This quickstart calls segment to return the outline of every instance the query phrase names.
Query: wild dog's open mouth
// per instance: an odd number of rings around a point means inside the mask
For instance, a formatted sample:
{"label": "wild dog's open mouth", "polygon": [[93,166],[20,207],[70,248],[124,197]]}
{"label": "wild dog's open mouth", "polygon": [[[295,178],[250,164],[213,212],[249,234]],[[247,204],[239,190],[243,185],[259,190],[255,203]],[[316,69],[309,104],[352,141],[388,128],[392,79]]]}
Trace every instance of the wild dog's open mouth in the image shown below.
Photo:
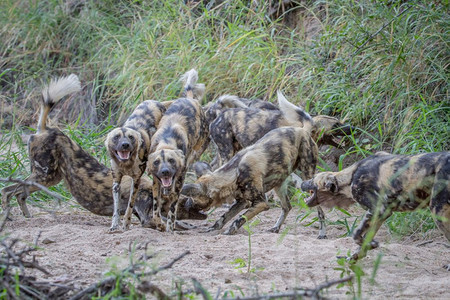
{"label": "wild dog's open mouth", "polygon": [[128,160],[130,157],[130,153],[132,152],[128,151],[116,151],[116,154],[119,159],[123,161]]}
{"label": "wild dog's open mouth", "polygon": [[173,180],[173,178],[168,176],[164,176],[160,178],[162,186],[165,188],[167,188],[171,187]]}
{"label": "wild dog's open mouth", "polygon": [[306,205],[310,207],[317,205],[317,201],[315,201],[317,198],[316,191],[314,190],[309,190],[310,196],[305,199],[304,200]]}

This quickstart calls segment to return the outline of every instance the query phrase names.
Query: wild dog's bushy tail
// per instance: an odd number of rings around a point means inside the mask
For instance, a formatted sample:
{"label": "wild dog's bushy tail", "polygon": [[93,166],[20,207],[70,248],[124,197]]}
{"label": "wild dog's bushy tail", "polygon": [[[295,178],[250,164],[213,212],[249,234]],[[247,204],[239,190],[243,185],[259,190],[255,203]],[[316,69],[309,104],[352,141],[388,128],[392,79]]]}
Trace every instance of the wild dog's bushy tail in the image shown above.
{"label": "wild dog's bushy tail", "polygon": [[281,111],[289,122],[293,125],[299,125],[299,123],[302,123],[304,129],[311,133],[314,128],[314,122],[311,116],[301,108],[289,102],[282,93],[281,91],[277,91],[278,101],[279,106]]}
{"label": "wild dog's bushy tail", "polygon": [[38,133],[46,130],[46,126],[47,116],[54,105],[63,97],[72,93],[80,91],[81,87],[80,82],[76,74],[71,74],[71,75],[57,79],[52,79],[49,85],[45,86],[42,91],[42,97],[41,110],[38,125]]}
{"label": "wild dog's bushy tail", "polygon": [[185,73],[181,78],[181,80],[184,84],[184,88],[185,96],[188,98],[195,99],[201,102],[202,99],[205,93],[205,85],[203,84],[197,83],[198,79],[198,73],[195,69],[191,69],[191,70]]}
{"label": "wild dog's bushy tail", "polygon": [[248,106],[243,103],[239,98],[239,97],[231,95],[223,95],[219,97],[216,102],[222,106],[220,107],[233,108],[247,108]]}

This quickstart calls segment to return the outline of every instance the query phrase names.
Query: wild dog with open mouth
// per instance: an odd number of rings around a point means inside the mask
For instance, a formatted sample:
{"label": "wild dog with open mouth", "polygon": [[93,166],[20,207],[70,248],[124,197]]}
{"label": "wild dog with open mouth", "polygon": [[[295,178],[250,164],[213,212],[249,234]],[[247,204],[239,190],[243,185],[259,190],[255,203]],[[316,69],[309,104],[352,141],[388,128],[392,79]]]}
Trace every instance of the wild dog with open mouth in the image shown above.
{"label": "wild dog with open mouth", "polygon": [[[111,170],[85,151],[59,129],[47,127],[47,117],[52,107],[62,98],[81,89],[77,75],[71,75],[53,81],[43,89],[43,98],[37,133],[30,136],[28,143],[28,151],[31,168],[31,175],[25,180],[37,183],[47,187],[53,186],[63,180],[75,200],[84,208],[97,215],[106,216],[112,216],[114,211],[112,192],[113,179]],[[135,213],[144,227],[150,222],[152,217],[153,199],[152,189],[153,185],[150,179],[143,177],[140,184],[135,207]],[[8,208],[11,198],[15,197],[24,216],[28,219],[31,215],[26,204],[27,197],[39,189],[34,186],[24,186],[20,184],[13,184],[2,189],[2,206],[4,210]],[[194,211],[189,205],[190,201],[183,200],[177,219],[205,219],[207,216]],[[122,182],[119,206],[121,215],[125,212],[130,194],[131,180],[127,176]]]}
{"label": "wild dog with open mouth", "polygon": [[234,221],[224,234],[233,234],[248,220],[265,210],[270,209],[264,194],[274,188],[281,202],[282,212],[271,232],[278,232],[291,208],[287,193],[287,178],[296,169],[301,170],[301,176],[304,180],[314,174],[317,162],[318,154],[317,146],[311,137],[307,128],[295,127],[280,127],[269,132],[256,143],[238,152],[234,157],[221,167],[213,172],[208,172],[202,176],[193,184],[186,184],[182,190],[182,194],[193,198],[193,207],[197,210],[204,210],[221,205],[235,199],[235,203],[231,207],[209,230],[219,230],[243,209],[250,206],[248,210],[240,217]]}
{"label": "wild dog with open mouth", "polygon": [[173,231],[173,228],[178,210],[180,193],[184,180],[187,167],[197,158],[202,154],[209,141],[209,136],[208,125],[200,103],[204,93],[205,88],[203,84],[197,84],[198,74],[196,70],[192,69],[183,75],[182,79],[185,83],[185,98],[180,98],[174,101],[162,118],[159,126],[151,141],[151,153],[148,160],[148,172],[153,175],[154,184],[153,191],[156,198],[153,214],[155,220],[159,219],[162,230],[165,226],[160,218],[167,214],[167,231]]}
{"label": "wild dog with open mouth", "polygon": [[158,125],[170,102],[164,104],[153,100],[148,100],[139,104],[127,120],[122,127],[117,128],[111,131],[107,136],[105,143],[109,155],[111,159],[111,167],[114,180],[112,189],[115,206],[110,232],[115,232],[119,231],[119,222],[120,218],[119,211],[119,206],[120,184],[124,175],[131,177],[133,182],[133,188],[131,192],[127,210],[124,216],[122,230],[128,230],[131,222],[131,217],[136,196],[140,180],[146,169],[148,157],[150,153],[150,144],[151,138],[156,131]]}
{"label": "wild dog with open mouth", "polygon": [[[265,110],[249,108],[245,108],[245,103],[240,103],[239,97],[231,96],[225,96],[220,98],[221,108],[216,119],[210,124],[210,134],[212,141],[216,144],[218,152],[213,162],[212,167],[214,169],[231,159],[236,152],[243,148],[253,144],[269,131],[284,126],[294,126],[303,127],[305,122],[311,124],[309,128],[310,133],[319,146],[322,144],[338,145],[333,140],[346,134],[350,134],[352,129],[350,125],[345,125],[337,119],[332,117],[320,115],[312,118],[301,108],[289,102],[282,93],[278,92],[278,99],[279,109],[265,109]],[[319,206],[317,209],[320,223],[319,239],[326,238],[325,214]],[[240,108],[228,109],[223,109],[226,107],[231,107],[234,105]],[[262,101],[256,101],[256,105],[259,106]]]}
{"label": "wild dog with open mouth", "polygon": [[[435,217],[436,224],[444,233],[446,237],[450,242],[450,152],[428,153],[408,156],[402,155],[391,155],[385,152],[381,152],[366,158],[339,172],[323,172],[316,174],[314,178],[302,183],[301,188],[305,191],[310,191],[311,196],[305,200],[307,205],[311,207],[318,205],[345,206],[355,201],[368,210],[359,226],[355,231],[353,237],[355,241],[360,247],[350,258],[356,260],[365,256],[367,251],[378,247],[379,243],[374,240],[366,241],[367,231],[372,230],[374,236],[384,221],[395,211],[411,211],[429,206]],[[450,264],[445,267],[450,271]]]}

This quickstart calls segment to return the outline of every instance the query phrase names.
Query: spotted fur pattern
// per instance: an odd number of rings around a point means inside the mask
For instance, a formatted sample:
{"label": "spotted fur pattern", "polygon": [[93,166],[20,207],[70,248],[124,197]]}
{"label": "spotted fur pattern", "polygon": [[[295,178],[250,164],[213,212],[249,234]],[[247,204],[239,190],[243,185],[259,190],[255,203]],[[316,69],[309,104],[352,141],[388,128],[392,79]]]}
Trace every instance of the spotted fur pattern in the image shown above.
{"label": "spotted fur pattern", "polygon": [[262,211],[269,209],[268,203],[266,202],[265,193],[274,188],[281,202],[282,213],[271,231],[278,232],[291,208],[287,194],[287,177],[295,170],[301,171],[301,177],[305,179],[313,175],[317,164],[318,150],[317,146],[306,130],[299,127],[282,127],[273,130],[268,133],[256,143],[238,152],[234,157],[221,167],[213,172],[208,172],[202,176],[193,184],[187,184],[183,187],[182,194],[193,197],[195,209],[206,209],[219,206],[234,199],[236,200],[232,206],[213,226],[210,230],[219,230],[243,209],[249,206],[249,209],[228,228],[225,234],[233,234],[247,221]]}
{"label": "spotted fur pattern", "polygon": [[[113,179],[111,170],[85,151],[59,129],[47,127],[47,117],[50,110],[58,101],[57,95],[62,93],[66,95],[73,90],[73,82],[67,83],[67,78],[63,78],[53,83],[53,87],[56,83],[58,93],[55,93],[51,85],[44,88],[45,97],[42,106],[37,133],[30,136],[28,143],[28,152],[32,174],[25,180],[37,183],[47,187],[53,186],[63,181],[75,200],[83,207],[94,214],[104,216],[112,216],[114,209],[112,193]],[[138,217],[143,225],[150,223],[152,217],[153,199],[152,189],[153,185],[150,179],[142,176],[138,190],[134,212]],[[2,189],[2,206],[4,210],[8,208],[11,198],[15,197],[24,216],[28,218],[32,216],[26,204],[27,197],[39,189],[34,186],[24,186],[20,184],[13,184]],[[126,210],[132,182],[129,177],[125,177],[121,184],[119,206],[119,211],[122,215]],[[183,199],[177,218],[182,219],[203,219],[206,217],[189,207],[188,199]]]}
{"label": "spotted fur pattern", "polygon": [[367,250],[378,247],[378,242],[374,240],[366,241],[366,235],[369,230],[373,230],[373,237],[385,220],[395,211],[411,211],[428,206],[436,217],[435,222],[444,233],[447,239],[450,240],[450,152],[428,153],[408,156],[402,155],[392,155],[385,152],[381,152],[362,160],[339,172],[324,172],[317,174],[314,178],[302,183],[301,189],[311,192],[311,196],[306,201],[309,206],[324,205],[331,201],[334,206],[346,205],[353,201],[357,202],[367,210],[361,223],[354,233],[353,239],[360,246],[359,250],[352,255],[351,259],[358,259],[365,256]]}
{"label": "spotted fur pattern", "polygon": [[196,83],[198,79],[197,71],[193,69],[184,75],[185,81],[185,91],[186,97],[175,100],[162,118],[159,126],[151,141],[150,155],[148,161],[148,171],[153,177],[154,183],[153,192],[157,199],[154,203],[153,217],[160,220],[167,215],[167,224],[159,221],[161,228],[169,231],[173,231],[179,204],[179,200],[180,193],[184,180],[187,167],[202,154],[209,141],[209,133],[208,126],[205,115],[202,109],[200,101],[204,90],[204,86]]}
{"label": "spotted fur pattern", "polygon": [[119,226],[120,215],[119,214],[119,202],[120,188],[123,176],[127,176],[131,177],[133,184],[128,203],[127,210],[124,216],[122,230],[128,230],[130,225],[133,208],[137,195],[138,188],[141,178],[145,171],[150,148],[150,142],[151,138],[156,131],[158,125],[162,117],[170,103],[164,105],[158,101],[148,100],[139,104],[127,120],[122,127],[116,128],[109,133],[105,141],[105,145],[111,160],[111,168],[114,180],[112,189],[115,206],[110,232],[115,232],[120,231]]}

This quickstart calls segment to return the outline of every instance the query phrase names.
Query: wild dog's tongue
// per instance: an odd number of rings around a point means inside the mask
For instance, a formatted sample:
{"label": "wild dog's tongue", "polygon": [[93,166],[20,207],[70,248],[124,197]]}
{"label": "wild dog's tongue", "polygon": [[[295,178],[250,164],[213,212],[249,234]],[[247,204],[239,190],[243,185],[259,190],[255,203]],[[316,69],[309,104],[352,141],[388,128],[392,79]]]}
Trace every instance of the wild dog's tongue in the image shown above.
{"label": "wild dog's tongue", "polygon": [[170,187],[172,184],[172,178],[170,177],[165,177],[161,178],[161,180],[163,187]]}
{"label": "wild dog's tongue", "polygon": [[126,160],[124,159],[129,159],[130,153],[129,151],[117,151],[117,153],[120,158]]}

